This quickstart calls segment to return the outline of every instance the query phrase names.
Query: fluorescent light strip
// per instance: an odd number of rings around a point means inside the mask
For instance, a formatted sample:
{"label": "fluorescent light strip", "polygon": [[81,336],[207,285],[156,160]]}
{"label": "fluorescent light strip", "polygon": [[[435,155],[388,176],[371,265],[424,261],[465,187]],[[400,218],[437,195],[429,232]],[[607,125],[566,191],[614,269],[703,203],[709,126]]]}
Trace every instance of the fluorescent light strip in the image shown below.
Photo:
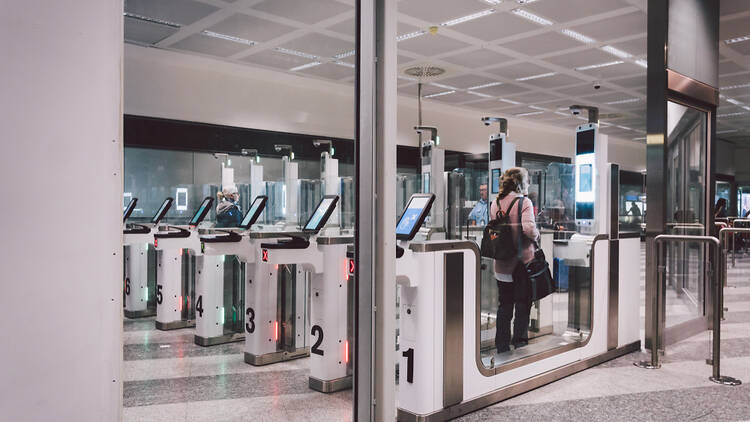
{"label": "fluorescent light strip", "polygon": [[490,82],[492,83],[488,83],[471,87],[467,88],[469,90],[475,90],[487,88],[496,86],[503,85],[503,83],[501,82]]}
{"label": "fluorescent light strip", "polygon": [[734,117],[738,116],[750,114],[750,112],[737,112],[733,113],[721,114],[717,115],[717,119],[718,118]]}
{"label": "fluorescent light strip", "polygon": [[417,82],[418,80],[418,78],[408,76],[400,75],[399,74],[398,79],[405,80],[413,82]]}
{"label": "fluorescent light strip", "polygon": [[745,35],[747,36],[743,36],[724,40],[724,43],[728,45],[732,44],[746,41],[750,40],[750,35]]}
{"label": "fluorescent light strip", "polygon": [[646,140],[646,137],[634,137],[636,138],[633,138],[631,139],[635,141]]}
{"label": "fluorescent light strip", "polygon": [[214,32],[212,31],[205,30],[201,31],[202,35],[215,38],[229,41],[241,44],[252,46],[257,44],[257,42],[238,37],[233,36]]}
{"label": "fluorescent light strip", "polygon": [[641,59],[639,59],[635,61],[635,64],[641,67],[646,68],[648,67],[648,63],[647,60]]}
{"label": "fluorescent light strip", "polygon": [[539,0],[516,0],[517,3],[521,5],[533,3]]}
{"label": "fluorescent light strip", "polygon": [[557,111],[553,114],[555,114],[566,117],[570,117],[571,115],[567,113],[559,112],[561,111]]}
{"label": "fluorescent light strip", "polygon": [[437,93],[424,96],[422,97],[426,99],[431,98],[447,95],[452,94],[456,92],[455,90],[451,90],[449,91],[445,91]]}
{"label": "fluorescent light strip", "polygon": [[341,61],[336,60],[338,61],[334,61],[335,64],[342,66],[351,68],[355,68],[356,67],[355,64]]}
{"label": "fluorescent light strip", "polygon": [[719,134],[732,133],[739,131],[737,129],[733,129],[731,130],[718,131],[715,133]]}
{"label": "fluorescent light strip", "polygon": [[469,90],[468,93],[473,95],[485,98],[495,98],[491,95],[485,94],[484,93],[476,92]]}
{"label": "fluorescent light strip", "polygon": [[569,37],[579,41],[583,43],[593,43],[597,41],[594,39],[577,32],[569,29],[562,29],[561,33]]}
{"label": "fluorescent light strip", "polygon": [[616,127],[624,130],[632,131],[632,128],[626,127],[627,126],[616,125]]}
{"label": "fluorescent light strip", "polygon": [[735,99],[731,98],[726,98],[726,101],[732,104],[740,106],[744,104],[743,103]]}
{"label": "fluorescent light strip", "polygon": [[441,88],[448,90],[458,90],[458,88],[451,86],[438,83],[434,82],[432,82],[428,84],[436,87]]}
{"label": "fluorescent light strip", "polygon": [[146,16],[128,12],[124,12],[124,16],[127,17],[143,21],[157,24],[167,26],[174,28],[179,28],[183,26],[178,23],[173,22],[157,18],[154,18]]}
{"label": "fluorescent light strip", "polygon": [[741,107],[744,109],[750,111],[750,106],[745,105]]}
{"label": "fluorescent light strip", "polygon": [[525,81],[543,78],[552,76],[556,75],[556,72],[550,72],[548,73],[547,73],[535,75],[519,78],[516,79],[516,81]]}
{"label": "fluorescent light strip", "polygon": [[617,61],[613,61],[609,62],[590,65],[575,68],[576,71],[581,71],[600,68],[617,65],[625,63],[623,61],[619,60]]}
{"label": "fluorescent light strip", "polygon": [[307,58],[313,60],[317,60],[318,58],[319,57],[312,54],[302,52],[281,47],[276,47],[274,50],[278,52],[282,53],[299,57]]}
{"label": "fluorescent light strip", "polygon": [[350,51],[344,52],[333,56],[333,58],[338,59],[346,58],[347,57],[354,56],[356,53],[355,49]]}
{"label": "fluorescent light strip", "polygon": [[632,98],[630,99],[626,99],[614,101],[606,102],[603,104],[607,105],[611,105],[622,104],[639,102],[641,100],[638,98]]}
{"label": "fluorescent light strip", "polygon": [[493,9],[488,9],[468,15],[447,21],[440,24],[440,26],[444,26],[448,27],[452,26],[469,21],[473,20],[495,13],[497,9],[491,8]]}
{"label": "fluorescent light strip", "polygon": [[396,41],[398,42],[406,40],[424,35],[427,32],[423,30],[419,30],[413,32],[404,34],[397,36]]}
{"label": "fluorescent light strip", "polygon": [[621,50],[609,45],[604,45],[606,46],[601,47],[601,50],[621,58],[628,59],[626,58],[630,58],[633,56],[631,54]]}
{"label": "fluorescent light strip", "polygon": [[747,84],[732,85],[719,88],[722,90],[729,90],[741,88],[750,87],[750,83],[746,83]]}
{"label": "fluorescent light strip", "polygon": [[501,0],[482,0],[486,3],[492,5],[497,5],[501,3],[503,1]]}
{"label": "fluorescent light strip", "polygon": [[533,105],[529,105],[528,107],[532,109],[543,111],[548,111],[546,110],[548,109]]}
{"label": "fluorescent light strip", "polygon": [[538,24],[547,26],[553,24],[553,22],[542,17],[529,12],[523,9],[518,8],[512,10],[511,13],[528,20]]}
{"label": "fluorescent light strip", "polygon": [[295,67],[294,67],[288,70],[293,72],[313,67],[317,66],[321,64],[321,62],[315,61],[310,63],[309,63]]}
{"label": "fluorescent light strip", "polygon": [[537,111],[533,112],[528,112],[524,113],[516,114],[513,116],[520,117],[529,116],[542,114],[545,112],[543,111]]}
{"label": "fluorescent light strip", "polygon": [[504,102],[510,104],[516,105],[520,105],[523,103],[503,98],[500,98],[498,101]]}

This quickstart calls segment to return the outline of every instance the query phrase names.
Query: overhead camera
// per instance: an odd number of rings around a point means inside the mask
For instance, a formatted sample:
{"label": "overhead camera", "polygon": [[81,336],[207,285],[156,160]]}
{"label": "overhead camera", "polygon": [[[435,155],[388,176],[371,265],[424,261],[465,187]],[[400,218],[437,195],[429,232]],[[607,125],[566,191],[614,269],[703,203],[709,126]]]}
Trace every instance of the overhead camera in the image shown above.
{"label": "overhead camera", "polygon": [[593,84],[593,88],[596,90],[599,90],[601,87],[601,82],[597,81],[596,80]]}
{"label": "overhead camera", "polygon": [[575,116],[576,116],[580,115],[581,111],[580,107],[572,106],[570,108],[571,113]]}

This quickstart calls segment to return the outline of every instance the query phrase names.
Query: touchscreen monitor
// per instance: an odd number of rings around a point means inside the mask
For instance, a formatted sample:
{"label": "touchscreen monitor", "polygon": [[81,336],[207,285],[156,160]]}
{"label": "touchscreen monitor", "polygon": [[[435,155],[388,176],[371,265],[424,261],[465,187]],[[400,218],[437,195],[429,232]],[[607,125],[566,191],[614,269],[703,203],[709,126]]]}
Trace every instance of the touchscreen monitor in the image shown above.
{"label": "touchscreen monitor", "polygon": [[163,203],[157,212],[154,216],[151,221],[152,224],[158,224],[160,220],[164,217],[171,207],[174,198],[168,197]]}
{"label": "touchscreen monitor", "polygon": [[581,131],[576,133],[576,154],[579,155],[594,153],[595,145],[594,147],[595,137],[595,129],[588,129],[590,130]]}
{"label": "touchscreen monitor", "polygon": [[213,202],[213,198],[207,196],[202,202],[198,210],[194,215],[189,224],[195,226],[199,224],[205,217],[208,213]]}
{"label": "touchscreen monitor", "polygon": [[492,179],[491,188],[491,193],[494,194],[498,194],[499,192],[500,185],[501,179],[501,169],[492,169],[491,175]]}
{"label": "touchscreen monitor", "polygon": [[579,167],[580,184],[579,187],[579,192],[592,192],[593,179],[592,170],[592,164],[584,164]]}
{"label": "touchscreen monitor", "polygon": [[244,229],[249,229],[257,220],[264,209],[267,201],[267,196],[257,196],[251,205],[249,209],[239,226]]}
{"label": "touchscreen monitor", "polygon": [[323,197],[318,206],[313,214],[308,220],[303,229],[303,231],[317,233],[326,223],[335,208],[338,199],[338,195],[328,195]]}
{"label": "touchscreen monitor", "polygon": [[578,202],[576,205],[576,220],[590,220],[594,218],[594,203],[585,203]]}
{"label": "touchscreen monitor", "polygon": [[124,210],[123,217],[123,222],[125,222],[130,216],[135,208],[137,202],[137,198],[132,198],[125,208]]}
{"label": "touchscreen monitor", "polygon": [[396,237],[400,240],[412,240],[421,226],[430,210],[432,204],[435,198],[435,194],[416,194],[411,197],[397,224],[396,231]]}

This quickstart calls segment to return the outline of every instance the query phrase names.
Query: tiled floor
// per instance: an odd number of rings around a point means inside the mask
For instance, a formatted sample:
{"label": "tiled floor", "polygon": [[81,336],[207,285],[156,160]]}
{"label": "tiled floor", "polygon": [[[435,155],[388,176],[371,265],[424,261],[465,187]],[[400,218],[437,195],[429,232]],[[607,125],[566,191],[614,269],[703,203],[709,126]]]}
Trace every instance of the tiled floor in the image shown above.
{"label": "tiled floor", "polygon": [[[193,344],[193,329],[160,332],[153,329],[153,319],[125,320],[125,349],[124,421],[345,421],[351,419],[351,391],[329,394],[316,393],[307,387],[308,358],[261,367],[244,364],[241,343],[204,348]],[[704,363],[710,352],[709,333],[705,332],[668,348],[661,369],[652,371],[636,368],[632,362],[646,358],[645,354],[638,353],[627,355],[469,415],[460,420],[542,420],[569,421],[599,420],[603,421],[712,419],[725,421],[750,419],[750,384],[737,387],[718,386],[707,380],[712,368]],[[750,382],[750,257],[737,260],[737,266],[729,269],[729,284],[725,291],[725,305],[728,309],[722,330],[722,373]],[[677,313],[683,304],[676,302],[667,310]],[[643,287],[643,267],[640,273]]]}

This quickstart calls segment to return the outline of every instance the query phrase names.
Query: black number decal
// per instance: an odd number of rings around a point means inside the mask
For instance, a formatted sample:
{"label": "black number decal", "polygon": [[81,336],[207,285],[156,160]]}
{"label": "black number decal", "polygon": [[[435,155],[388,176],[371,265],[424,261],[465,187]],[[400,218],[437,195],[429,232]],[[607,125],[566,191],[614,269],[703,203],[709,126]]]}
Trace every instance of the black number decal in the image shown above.
{"label": "black number decal", "polygon": [[161,285],[157,285],[157,289],[156,296],[157,304],[162,304],[163,300],[163,296],[161,291],[163,286]]}
{"label": "black number decal", "polygon": [[130,295],[130,282],[129,278],[126,278],[125,283],[125,293],[126,295]]}
{"label": "black number decal", "polygon": [[246,311],[246,314],[248,318],[248,322],[246,324],[246,331],[251,334],[254,332],[255,328],[254,316],[255,316],[254,310],[252,308],[248,307]]}
{"label": "black number decal", "polygon": [[402,353],[402,356],[407,358],[407,383],[413,383],[414,363],[414,348],[410,348]]}
{"label": "black number decal", "polygon": [[314,325],[311,330],[311,334],[315,336],[316,335],[318,336],[317,340],[314,344],[311,349],[311,353],[313,353],[322,356],[324,355],[324,351],[319,348],[322,342],[324,337],[323,330],[319,325]]}
{"label": "black number decal", "polygon": [[199,315],[199,317],[202,317],[203,312],[202,299],[202,295],[200,295],[197,300],[196,305],[196,311],[198,311]]}

